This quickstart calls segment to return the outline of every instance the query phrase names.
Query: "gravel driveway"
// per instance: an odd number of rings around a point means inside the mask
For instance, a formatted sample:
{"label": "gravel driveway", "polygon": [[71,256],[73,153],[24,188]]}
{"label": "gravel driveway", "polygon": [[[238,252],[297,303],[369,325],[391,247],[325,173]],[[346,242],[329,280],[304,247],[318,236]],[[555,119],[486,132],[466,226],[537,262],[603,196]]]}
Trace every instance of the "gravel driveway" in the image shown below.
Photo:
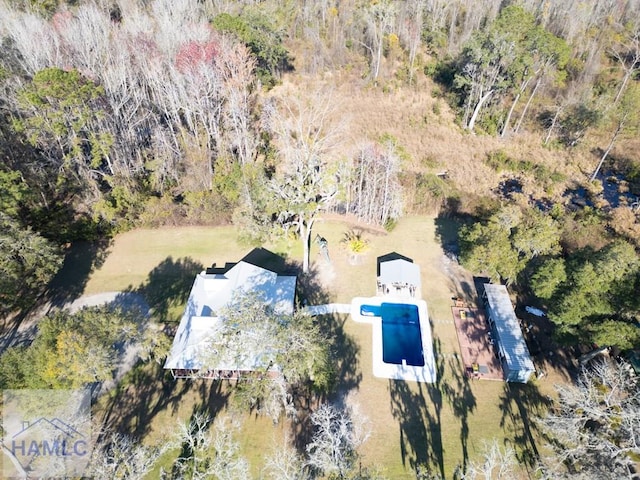
{"label": "gravel driveway", "polygon": [[110,306],[122,308],[126,310],[135,309],[139,311],[146,319],[149,315],[149,307],[145,299],[139,294],[131,292],[105,292],[81,297],[64,307],[64,309],[74,313],[83,308],[97,306],[105,304],[109,304]]}

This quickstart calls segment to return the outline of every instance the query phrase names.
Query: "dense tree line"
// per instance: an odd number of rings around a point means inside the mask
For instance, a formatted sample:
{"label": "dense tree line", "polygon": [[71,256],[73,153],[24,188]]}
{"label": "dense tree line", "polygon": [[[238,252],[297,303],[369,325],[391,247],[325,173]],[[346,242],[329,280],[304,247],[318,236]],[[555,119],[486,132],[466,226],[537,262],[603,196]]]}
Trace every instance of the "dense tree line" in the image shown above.
{"label": "dense tree line", "polygon": [[[20,220],[59,243],[145,223],[187,222],[204,223],[236,221],[245,231],[264,235],[274,217],[286,231],[293,226],[307,247],[314,216],[327,209],[352,212],[365,221],[388,225],[402,213],[397,155],[385,145],[376,148],[374,139],[362,139],[362,148],[348,155],[346,168],[339,171],[331,164],[346,162],[315,143],[306,158],[297,159],[305,170],[317,169],[307,162],[326,162],[305,198],[317,197],[317,212],[290,211],[295,199],[286,190],[293,173],[291,140],[306,142],[289,122],[309,122],[304,128],[327,132],[327,118],[302,113],[330,101],[319,97],[298,100],[298,106],[270,100],[266,93],[295,63],[288,47],[294,41],[304,58],[297,62],[308,73],[339,69],[353,63],[367,66],[363,73],[375,84],[401,80],[413,84],[422,69],[444,85],[464,127],[502,136],[517,134],[527,128],[539,131],[545,143],[555,138],[573,145],[594,125],[611,132],[611,140],[602,157],[603,162],[619,137],[634,131],[639,122],[634,108],[638,59],[638,2],[600,2],[590,6],[560,2],[526,2],[501,7],[493,2],[443,1],[307,2],[292,10],[279,2],[228,2],[176,3],[159,0],[147,5],[133,1],[64,3],[15,1],[2,3],[2,91],[3,173],[17,178],[28,193],[13,201],[13,211],[20,205]],[[346,192],[326,187],[332,182],[350,185]],[[335,148],[335,139],[331,134],[323,140]]]}
{"label": "dense tree line", "polygon": [[111,380],[120,357],[119,352],[127,342],[137,338],[138,332],[133,313],[106,307],[94,307],[81,310],[75,314],[64,311],[53,312],[38,323],[38,334],[29,345],[9,347],[0,357],[0,385],[6,389],[77,389],[89,384]]}
{"label": "dense tree line", "polygon": [[595,344],[603,346],[616,346],[623,350],[635,348],[640,340],[640,329],[637,325],[640,308],[636,294],[640,279],[640,259],[634,245],[624,239],[609,235],[603,246],[588,244],[572,250],[570,241],[575,229],[584,229],[578,235],[597,235],[596,240],[603,241],[599,228],[592,232],[589,218],[565,213],[558,209],[545,213],[534,207],[524,207],[513,204],[501,207],[486,218],[463,227],[460,233],[461,245],[461,262],[473,271],[487,275],[495,282],[513,283],[522,291],[535,295],[548,310],[549,317],[557,327],[554,334],[565,344]]}

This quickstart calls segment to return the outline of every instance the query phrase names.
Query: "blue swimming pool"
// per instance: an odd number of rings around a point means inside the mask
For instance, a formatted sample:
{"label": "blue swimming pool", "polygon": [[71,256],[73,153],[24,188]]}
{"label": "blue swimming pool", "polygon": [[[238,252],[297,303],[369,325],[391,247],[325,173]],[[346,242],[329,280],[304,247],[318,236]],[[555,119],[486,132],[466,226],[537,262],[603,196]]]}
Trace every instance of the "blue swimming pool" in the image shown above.
{"label": "blue swimming pool", "polygon": [[382,321],[383,362],[391,364],[402,364],[404,359],[407,365],[423,367],[425,364],[419,319],[418,306],[410,304],[382,303],[379,307],[374,305],[361,305],[361,315],[380,316]]}

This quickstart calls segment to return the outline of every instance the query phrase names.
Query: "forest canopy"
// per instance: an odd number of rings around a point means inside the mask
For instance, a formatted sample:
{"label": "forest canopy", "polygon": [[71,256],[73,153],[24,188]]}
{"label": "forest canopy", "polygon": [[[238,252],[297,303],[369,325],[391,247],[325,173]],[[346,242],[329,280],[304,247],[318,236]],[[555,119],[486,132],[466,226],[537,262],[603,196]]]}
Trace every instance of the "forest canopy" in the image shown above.
{"label": "forest canopy", "polygon": [[[0,134],[0,182],[2,217],[13,242],[35,242],[46,254],[35,263],[9,255],[3,267],[11,276],[29,270],[31,283],[12,286],[33,291],[33,299],[60,266],[58,249],[78,240],[96,240],[136,226],[235,223],[243,239],[256,243],[274,235],[293,234],[303,243],[305,271],[314,220],[324,213],[349,214],[363,222],[391,228],[403,214],[454,214],[469,224],[460,232],[461,259],[470,270],[513,285],[547,307],[566,341],[591,341],[634,346],[637,309],[627,290],[637,282],[637,271],[625,271],[626,278],[609,278],[598,270],[608,268],[606,260],[585,263],[590,251],[605,258],[611,245],[627,245],[630,257],[638,256],[640,169],[634,134],[640,123],[637,106],[640,57],[640,7],[638,2],[597,2],[567,5],[563,2],[422,1],[308,2],[294,8],[280,2],[81,1],[77,2],[13,0],[0,2]],[[349,110],[349,97],[364,92],[400,101],[407,95],[430,97],[430,109],[417,118],[390,110],[388,117],[368,122]],[[583,294],[574,289],[591,268],[602,283],[590,308],[574,319]],[[470,158],[455,160],[455,151],[468,142]],[[627,333],[616,340],[616,327]]]}

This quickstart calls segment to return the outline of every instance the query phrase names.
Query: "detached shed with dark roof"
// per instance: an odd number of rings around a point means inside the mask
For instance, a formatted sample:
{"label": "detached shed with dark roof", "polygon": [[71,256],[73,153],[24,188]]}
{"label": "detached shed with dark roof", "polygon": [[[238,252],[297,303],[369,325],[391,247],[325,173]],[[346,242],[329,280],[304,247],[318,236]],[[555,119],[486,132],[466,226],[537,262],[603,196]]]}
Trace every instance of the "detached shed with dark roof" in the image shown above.
{"label": "detached shed with dark roof", "polygon": [[390,254],[378,259],[378,269],[377,288],[378,294],[387,294],[416,297],[421,298],[421,276],[420,267],[410,259],[396,254]]}
{"label": "detached shed with dark roof", "polygon": [[484,284],[484,299],[490,325],[495,339],[497,351],[503,367],[504,377],[507,382],[513,382],[526,383],[535,371],[519,322],[514,310],[507,290],[504,285]]}

